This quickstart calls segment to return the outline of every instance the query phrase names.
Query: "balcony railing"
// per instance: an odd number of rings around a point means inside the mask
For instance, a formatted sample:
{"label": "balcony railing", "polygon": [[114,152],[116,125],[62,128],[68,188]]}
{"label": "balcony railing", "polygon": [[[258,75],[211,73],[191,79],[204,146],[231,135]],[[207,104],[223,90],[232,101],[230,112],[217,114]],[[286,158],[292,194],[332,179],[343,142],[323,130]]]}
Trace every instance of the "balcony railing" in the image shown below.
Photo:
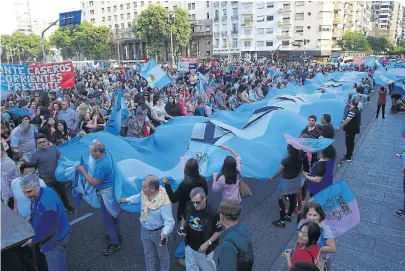
{"label": "balcony railing", "polygon": [[215,36],[219,36],[220,33],[219,32],[215,32],[214,35]]}
{"label": "balcony railing", "polygon": [[215,2],[214,5],[214,7],[219,7],[219,3],[217,2]]}
{"label": "balcony railing", "polygon": [[227,31],[222,31],[221,34],[222,36],[226,36],[227,35]]}
{"label": "balcony railing", "polygon": [[227,5],[227,1],[222,1],[221,4],[222,8],[223,7]]}
{"label": "balcony railing", "polygon": [[243,27],[252,27],[253,26],[253,22],[244,22],[240,25]]}
{"label": "balcony railing", "polygon": [[253,9],[243,9],[245,10],[241,10],[241,14],[253,14]]}
{"label": "balcony railing", "polygon": [[278,24],[279,25],[290,25],[291,24],[291,20],[281,20],[283,21],[279,21]]}
{"label": "balcony railing", "polygon": [[289,33],[280,33],[282,34],[278,34],[277,37],[277,38],[282,39],[287,39],[291,38],[291,34]]}
{"label": "balcony railing", "polygon": [[240,35],[240,39],[245,40],[251,39],[254,37],[250,34],[248,35]]}
{"label": "balcony railing", "polygon": [[342,22],[342,16],[338,15],[335,15],[333,21],[335,24],[338,24]]}
{"label": "balcony railing", "polygon": [[222,16],[222,21],[226,21],[227,20],[227,16],[225,15],[226,16]]}
{"label": "balcony railing", "polygon": [[238,20],[238,15],[232,15],[231,18],[233,20]]}
{"label": "balcony railing", "polygon": [[281,13],[286,12],[291,12],[292,11],[291,6],[287,6],[289,7],[284,7],[279,9],[280,14]]}
{"label": "balcony railing", "polygon": [[214,21],[219,21],[219,17],[214,17]]}
{"label": "balcony railing", "polygon": [[334,10],[342,10],[343,8],[343,4],[341,3],[335,3],[334,8]]}
{"label": "balcony railing", "polygon": [[230,34],[234,35],[237,35],[238,34],[238,30],[234,30],[230,32],[232,33]]}

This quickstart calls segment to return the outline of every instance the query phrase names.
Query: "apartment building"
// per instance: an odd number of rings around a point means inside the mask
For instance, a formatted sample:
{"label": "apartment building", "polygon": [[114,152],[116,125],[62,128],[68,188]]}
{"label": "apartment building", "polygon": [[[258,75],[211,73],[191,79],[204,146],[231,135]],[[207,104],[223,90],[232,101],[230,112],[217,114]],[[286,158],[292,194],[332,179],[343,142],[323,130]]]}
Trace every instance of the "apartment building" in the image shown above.
{"label": "apartment building", "polygon": [[[145,41],[135,36],[132,30],[132,25],[135,19],[140,15],[143,10],[147,9],[149,5],[160,5],[164,7],[168,10],[174,11],[178,8],[186,9],[189,13],[189,21],[191,25],[192,33],[190,42],[186,48],[175,48],[174,52],[179,54],[184,57],[193,57],[203,59],[212,57],[212,10],[210,1],[187,2],[185,1],[155,1],[82,1],[81,4],[83,20],[98,26],[106,26],[110,28],[111,32],[111,38],[113,45],[113,52],[116,59],[125,60],[142,59],[146,57],[147,53],[147,45]],[[171,53],[170,39],[165,40],[165,52],[159,57],[159,61],[169,61]]]}
{"label": "apartment building", "polygon": [[371,35],[376,36],[381,36],[385,37],[395,44],[404,39],[404,30],[405,26],[404,17],[404,8],[399,1],[372,1],[372,12],[371,19],[373,26]]}
{"label": "apartment building", "polygon": [[15,18],[17,30],[22,32],[26,34],[31,34],[32,32],[32,25],[31,18],[30,5],[29,1],[16,1],[14,4]]}

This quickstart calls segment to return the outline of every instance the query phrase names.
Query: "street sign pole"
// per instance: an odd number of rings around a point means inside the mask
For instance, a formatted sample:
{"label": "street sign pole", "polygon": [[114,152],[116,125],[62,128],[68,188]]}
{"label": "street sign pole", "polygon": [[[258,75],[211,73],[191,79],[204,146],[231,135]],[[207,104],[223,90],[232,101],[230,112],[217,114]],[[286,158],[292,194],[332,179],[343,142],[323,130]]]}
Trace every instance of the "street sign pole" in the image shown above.
{"label": "street sign pole", "polygon": [[46,63],[46,58],[45,45],[45,41],[44,36],[45,32],[51,28],[53,26],[59,22],[59,19],[56,20],[56,21],[49,25],[46,29],[42,31],[41,37],[42,47],[43,59],[43,63]]}

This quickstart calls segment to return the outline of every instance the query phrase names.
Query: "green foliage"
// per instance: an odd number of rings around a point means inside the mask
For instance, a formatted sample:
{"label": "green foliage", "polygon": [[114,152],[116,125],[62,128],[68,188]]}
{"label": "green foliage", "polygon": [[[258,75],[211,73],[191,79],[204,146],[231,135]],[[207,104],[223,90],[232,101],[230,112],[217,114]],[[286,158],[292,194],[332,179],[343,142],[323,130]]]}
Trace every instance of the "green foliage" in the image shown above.
{"label": "green foliage", "polygon": [[383,37],[378,37],[368,36],[366,39],[372,51],[376,54],[385,52],[390,51],[392,51],[393,47],[389,40]]}
{"label": "green foliage", "polygon": [[[168,22],[168,12],[163,6],[150,5],[147,9],[143,11],[133,24],[133,31],[137,37],[146,40],[148,47],[148,54],[152,56],[156,56],[161,54],[165,40],[170,42],[170,26]],[[180,46],[184,46],[188,44],[191,36],[191,28],[188,19],[188,12],[183,9],[178,9],[174,11],[175,19],[172,27],[174,44]]]}
{"label": "green foliage", "polygon": [[64,59],[70,58],[76,55],[84,55],[88,59],[95,59],[99,60],[104,59],[108,59],[110,55],[110,49],[109,45],[110,35],[110,31],[108,27],[102,26],[99,27],[83,21],[80,25],[72,27],[67,27],[59,28],[50,38],[50,43],[60,50],[61,54]]}
{"label": "green foliage", "polygon": [[395,54],[405,54],[405,43],[404,45],[400,46],[402,45],[398,46],[395,46],[393,50]]}
{"label": "green foliage", "polygon": [[[7,58],[10,59],[12,55],[13,63],[18,63],[19,60],[23,61],[21,62],[38,60],[42,59],[42,45],[40,36],[33,34],[27,35],[20,31],[16,31],[11,35],[1,35],[1,42],[2,56],[1,58],[3,62],[7,62]],[[47,42],[45,42],[45,49],[47,53],[49,51],[49,47]]]}
{"label": "green foliage", "polygon": [[344,33],[343,38],[343,49],[346,50],[351,51],[368,52],[371,50],[366,38],[359,32],[352,32],[348,31]]}

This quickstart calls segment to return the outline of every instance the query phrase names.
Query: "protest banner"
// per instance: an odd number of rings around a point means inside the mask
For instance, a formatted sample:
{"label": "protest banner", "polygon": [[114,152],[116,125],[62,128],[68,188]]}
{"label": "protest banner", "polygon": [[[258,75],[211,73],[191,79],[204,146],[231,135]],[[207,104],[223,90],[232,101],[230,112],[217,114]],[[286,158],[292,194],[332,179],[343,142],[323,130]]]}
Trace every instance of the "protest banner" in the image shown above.
{"label": "protest banner", "polygon": [[61,62],[59,63],[54,63],[31,65],[29,68],[29,72],[31,80],[31,90],[52,90],[58,88],[70,88],[75,87],[74,72],[72,62]]}
{"label": "protest banner", "polygon": [[58,63],[39,64],[28,66],[24,65],[4,64],[0,65],[1,77],[1,91],[23,91],[28,90],[32,91],[37,90],[39,91],[44,90],[53,90],[59,87],[62,88],[70,88],[75,87],[74,70],[71,62],[62,62]]}
{"label": "protest banner", "polygon": [[353,59],[353,64],[358,65],[363,65],[365,61],[365,58],[364,57],[354,56]]}

